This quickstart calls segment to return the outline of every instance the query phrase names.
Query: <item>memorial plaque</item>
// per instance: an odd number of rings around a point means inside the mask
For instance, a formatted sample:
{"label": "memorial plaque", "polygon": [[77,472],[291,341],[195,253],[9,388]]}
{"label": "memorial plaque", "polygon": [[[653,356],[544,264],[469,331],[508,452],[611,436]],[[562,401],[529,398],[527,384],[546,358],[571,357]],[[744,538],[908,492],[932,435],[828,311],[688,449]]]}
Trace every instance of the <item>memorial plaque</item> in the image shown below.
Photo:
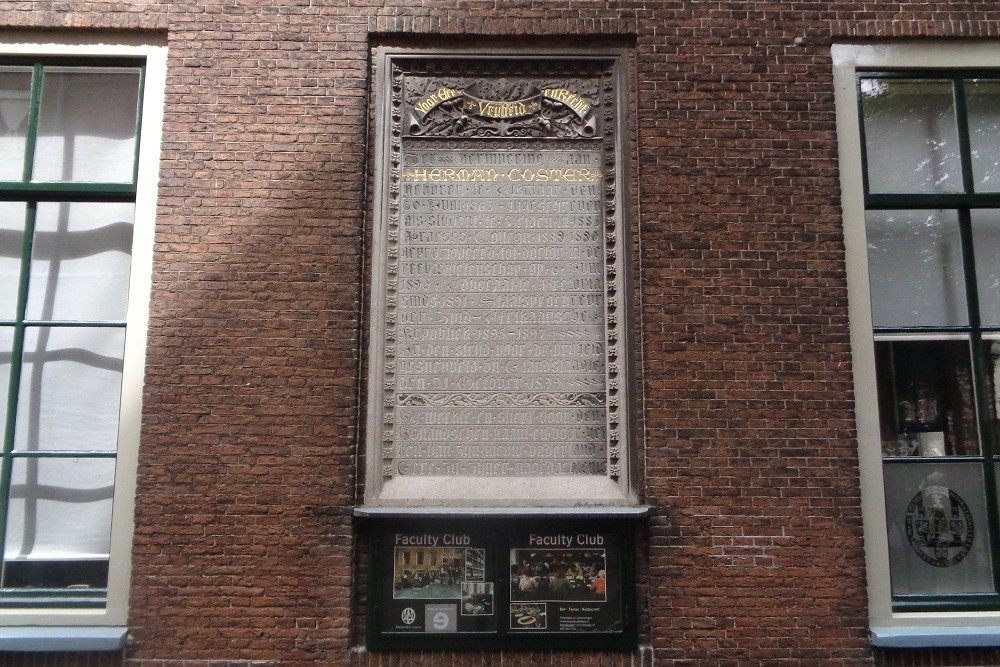
{"label": "memorial plaque", "polygon": [[506,502],[515,504],[620,503],[628,501],[625,295],[623,285],[626,236],[620,221],[619,58],[482,60],[382,53],[379,59],[381,149],[378,156],[380,190],[373,262],[367,504],[412,504]]}

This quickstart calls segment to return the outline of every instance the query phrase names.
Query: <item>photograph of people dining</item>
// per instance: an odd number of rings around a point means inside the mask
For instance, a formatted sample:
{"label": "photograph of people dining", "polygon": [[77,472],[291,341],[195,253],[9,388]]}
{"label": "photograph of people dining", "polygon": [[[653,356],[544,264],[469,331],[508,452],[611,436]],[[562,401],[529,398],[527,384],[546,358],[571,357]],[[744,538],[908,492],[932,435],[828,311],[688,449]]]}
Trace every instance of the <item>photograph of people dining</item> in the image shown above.
{"label": "photograph of people dining", "polygon": [[494,613],[494,583],[463,583],[462,589],[461,616],[480,616],[484,615],[488,616]]}
{"label": "photograph of people dining", "polygon": [[511,551],[510,577],[512,601],[533,601],[537,600],[554,601],[564,600],[573,601],[606,601],[606,555],[604,550],[548,549],[544,550],[516,549]]}
{"label": "photograph of people dining", "polygon": [[464,549],[422,547],[424,548],[395,548],[393,597],[397,599],[457,599],[461,597],[461,586],[465,578],[466,553]]}

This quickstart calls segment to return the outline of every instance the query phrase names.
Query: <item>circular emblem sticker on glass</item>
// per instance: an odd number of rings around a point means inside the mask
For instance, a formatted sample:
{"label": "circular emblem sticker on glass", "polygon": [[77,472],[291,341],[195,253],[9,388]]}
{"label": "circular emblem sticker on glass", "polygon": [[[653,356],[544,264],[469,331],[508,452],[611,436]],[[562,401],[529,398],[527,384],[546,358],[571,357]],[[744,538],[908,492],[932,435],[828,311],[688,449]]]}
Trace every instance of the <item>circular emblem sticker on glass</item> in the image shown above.
{"label": "circular emblem sticker on glass", "polygon": [[905,530],[910,545],[921,559],[934,567],[949,567],[960,563],[971,550],[974,537],[974,522],[968,506],[958,494],[943,486],[927,486],[913,497],[906,509]]}

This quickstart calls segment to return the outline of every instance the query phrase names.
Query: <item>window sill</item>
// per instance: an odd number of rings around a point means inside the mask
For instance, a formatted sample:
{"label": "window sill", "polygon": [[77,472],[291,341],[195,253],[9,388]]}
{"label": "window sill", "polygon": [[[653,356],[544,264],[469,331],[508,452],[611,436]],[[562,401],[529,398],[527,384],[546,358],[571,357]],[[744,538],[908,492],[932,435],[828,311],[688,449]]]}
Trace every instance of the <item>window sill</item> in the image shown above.
{"label": "window sill", "polygon": [[962,627],[918,626],[904,626],[900,627],[871,628],[873,646],[881,648],[919,648],[942,647],[1000,647],[1000,626]]}
{"label": "window sill", "polygon": [[106,627],[27,626],[20,627],[0,627],[0,652],[25,652],[86,651],[117,651],[124,647],[127,628],[114,626]]}

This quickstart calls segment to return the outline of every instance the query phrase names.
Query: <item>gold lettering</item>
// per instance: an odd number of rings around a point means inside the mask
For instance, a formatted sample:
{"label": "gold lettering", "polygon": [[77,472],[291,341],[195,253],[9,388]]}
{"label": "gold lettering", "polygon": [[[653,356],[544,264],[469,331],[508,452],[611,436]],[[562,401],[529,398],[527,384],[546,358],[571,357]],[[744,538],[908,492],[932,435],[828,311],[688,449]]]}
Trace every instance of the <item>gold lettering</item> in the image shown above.
{"label": "gold lettering", "polygon": [[585,116],[590,111],[591,107],[588,103],[579,96],[568,89],[560,88],[552,88],[543,90],[543,94],[547,97],[563,103],[581,116]]}
{"label": "gold lettering", "polygon": [[580,182],[584,181],[591,182],[599,180],[601,176],[600,170],[580,169],[542,168],[534,169],[528,168],[524,169],[510,168],[506,174],[507,180],[514,182]]}
{"label": "gold lettering", "polygon": [[415,104],[415,109],[422,114],[426,115],[435,107],[440,104],[461,95],[461,91],[445,87],[443,87],[431,94],[421,101]]}
{"label": "gold lettering", "polygon": [[566,182],[571,183],[599,181],[602,177],[602,171],[586,168],[516,168],[509,168],[507,172],[499,172],[495,169],[469,168],[463,167],[459,169],[449,168],[437,168],[415,167],[406,169],[401,173],[405,182],[492,182],[501,179],[513,182]]}
{"label": "gold lettering", "polygon": [[402,173],[405,181],[420,181],[443,182],[449,181],[468,182],[488,182],[497,180],[501,175],[494,169],[485,170],[480,168],[470,170],[464,167],[458,170],[451,168],[434,168],[430,169],[422,168],[407,169]]}
{"label": "gold lettering", "polygon": [[477,115],[492,118],[513,118],[523,116],[535,112],[540,108],[540,104],[537,100],[528,102],[523,100],[515,102],[482,100],[472,98],[468,99],[468,109]]}

